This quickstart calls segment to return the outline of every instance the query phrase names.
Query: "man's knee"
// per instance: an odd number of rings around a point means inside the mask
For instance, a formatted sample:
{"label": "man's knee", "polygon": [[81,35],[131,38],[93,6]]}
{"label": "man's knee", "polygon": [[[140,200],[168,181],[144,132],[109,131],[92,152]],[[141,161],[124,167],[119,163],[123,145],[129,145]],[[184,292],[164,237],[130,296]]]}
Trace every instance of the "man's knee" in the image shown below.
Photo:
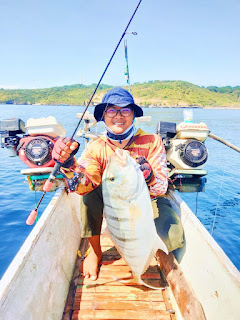
{"label": "man's knee", "polygon": [[101,185],[95,189],[83,196],[82,199],[83,203],[88,207],[93,205],[92,204],[96,205],[100,206],[99,205],[103,207],[102,189]]}
{"label": "man's knee", "polygon": [[184,235],[183,227],[181,221],[179,217],[176,213],[171,207],[170,203],[167,199],[163,198],[159,198],[159,200],[157,199],[156,203],[158,210],[158,212],[159,216],[154,220],[155,222],[156,228],[159,235],[166,245],[168,249],[170,252],[177,249],[182,247],[184,243],[184,238],[183,233]]}
{"label": "man's knee", "polygon": [[103,209],[102,190],[100,186],[82,197],[82,200],[80,204],[81,215],[82,229],[82,237],[89,237],[95,235],[99,235],[101,231],[102,220],[103,214]]}

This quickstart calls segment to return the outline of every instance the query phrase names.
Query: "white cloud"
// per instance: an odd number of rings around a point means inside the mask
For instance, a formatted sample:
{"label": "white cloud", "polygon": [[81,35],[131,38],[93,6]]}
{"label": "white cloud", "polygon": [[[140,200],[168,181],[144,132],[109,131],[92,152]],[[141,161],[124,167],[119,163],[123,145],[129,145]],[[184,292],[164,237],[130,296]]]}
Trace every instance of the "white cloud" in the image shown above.
{"label": "white cloud", "polygon": [[8,85],[0,84],[0,88],[3,89],[18,89],[19,87],[15,85]]}
{"label": "white cloud", "polygon": [[22,86],[18,85],[10,85],[0,84],[0,89],[36,89],[36,87],[31,87],[23,88]]}

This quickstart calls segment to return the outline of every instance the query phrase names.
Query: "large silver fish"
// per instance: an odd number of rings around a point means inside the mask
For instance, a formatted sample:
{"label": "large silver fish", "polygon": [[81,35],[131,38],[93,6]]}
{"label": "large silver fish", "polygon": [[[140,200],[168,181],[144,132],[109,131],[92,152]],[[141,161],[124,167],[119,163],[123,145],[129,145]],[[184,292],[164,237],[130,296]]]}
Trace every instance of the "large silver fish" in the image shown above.
{"label": "large silver fish", "polygon": [[149,192],[142,172],[139,165],[130,155],[127,150],[117,149],[110,158],[102,177],[102,189],[105,215],[108,229],[117,249],[132,270],[134,281],[138,280],[138,283],[146,285],[142,280],[141,276],[147,269],[152,258],[159,248],[168,254],[167,248],[157,233],[153,218],[153,212]]}

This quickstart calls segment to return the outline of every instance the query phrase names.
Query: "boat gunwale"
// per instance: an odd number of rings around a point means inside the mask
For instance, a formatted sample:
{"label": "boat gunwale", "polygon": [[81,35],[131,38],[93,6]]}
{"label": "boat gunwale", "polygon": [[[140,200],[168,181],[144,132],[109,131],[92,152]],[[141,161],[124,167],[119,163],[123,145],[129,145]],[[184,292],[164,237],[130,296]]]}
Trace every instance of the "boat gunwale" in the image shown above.
{"label": "boat gunwale", "polygon": [[56,191],[56,192],[44,211],[40,218],[31,231],[20,248],[16,255],[11,262],[9,266],[3,276],[0,280],[0,299],[11,283],[18,274],[22,271],[19,269],[20,265],[25,265],[25,261],[31,253],[33,249],[32,244],[38,240],[46,227],[46,222],[54,212],[54,210],[58,202],[64,194],[63,191],[63,187]]}

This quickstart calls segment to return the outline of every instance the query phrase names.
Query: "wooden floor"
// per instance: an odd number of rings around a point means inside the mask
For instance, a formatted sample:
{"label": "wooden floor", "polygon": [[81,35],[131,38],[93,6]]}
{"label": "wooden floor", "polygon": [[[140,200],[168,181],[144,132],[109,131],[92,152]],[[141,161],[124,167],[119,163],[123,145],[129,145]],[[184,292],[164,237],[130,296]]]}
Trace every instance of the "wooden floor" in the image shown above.
{"label": "wooden floor", "polygon": [[[126,283],[131,277],[131,273],[130,269],[118,253],[112,243],[109,237],[104,237],[101,241],[103,255],[100,267],[98,279],[95,281],[88,279],[84,279],[81,272],[82,262],[79,262],[80,272],[75,280],[75,289],[72,294],[68,297],[68,301],[63,319],[81,320],[94,319],[121,319],[176,320],[168,295],[166,290],[154,290],[138,284],[131,283]],[[143,281],[154,287],[164,287],[164,282],[161,278],[157,263],[154,258],[148,270],[142,277]],[[125,281],[124,284],[121,280]]]}

